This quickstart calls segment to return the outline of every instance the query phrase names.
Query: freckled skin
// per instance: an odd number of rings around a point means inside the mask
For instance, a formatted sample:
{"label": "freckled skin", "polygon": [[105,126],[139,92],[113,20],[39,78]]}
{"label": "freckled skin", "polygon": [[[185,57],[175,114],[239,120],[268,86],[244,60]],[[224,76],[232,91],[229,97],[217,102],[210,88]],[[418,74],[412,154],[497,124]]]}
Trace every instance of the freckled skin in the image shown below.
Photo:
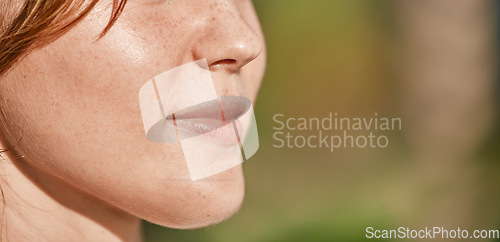
{"label": "freckled skin", "polygon": [[250,0],[171,0],[145,4],[145,0],[137,1],[129,0],[123,14],[104,38],[94,41],[109,19],[111,1],[100,1],[90,15],[68,33],[43,48],[33,51],[12,68],[0,81],[0,106],[5,116],[5,126],[1,131],[3,148],[22,138],[15,151],[25,156],[26,164],[43,176],[57,177],[77,190],[88,193],[102,201],[133,215],[161,225],[177,228],[194,228],[216,223],[232,215],[240,206],[245,191],[241,165],[205,180],[191,183],[180,145],[151,143],[144,135],[138,98],[138,92],[143,84],[156,75],[179,65],[199,59],[206,58],[210,66],[217,91],[222,94],[244,96],[254,101],[264,73],[265,55],[263,35]]}

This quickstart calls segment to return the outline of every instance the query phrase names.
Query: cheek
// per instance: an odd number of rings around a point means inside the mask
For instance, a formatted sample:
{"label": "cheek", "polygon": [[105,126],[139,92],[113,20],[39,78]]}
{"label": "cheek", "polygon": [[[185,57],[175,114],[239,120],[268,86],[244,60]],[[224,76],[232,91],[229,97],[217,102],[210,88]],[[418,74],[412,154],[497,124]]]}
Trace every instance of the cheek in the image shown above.
{"label": "cheek", "polygon": [[[41,71],[23,71],[23,78],[3,82],[2,95],[8,102],[2,105],[6,114],[9,131],[16,134],[10,141],[22,139],[18,147],[27,157],[48,171],[71,180],[83,187],[96,185],[100,179],[123,182],[122,174],[135,175],[148,169],[147,174],[156,166],[162,170],[163,174],[154,174],[160,179],[178,174],[181,176],[186,175],[184,161],[175,155],[181,152],[179,145],[163,145],[150,142],[145,136],[143,131],[137,92],[141,86],[128,80],[126,75],[112,77],[101,71],[102,75],[85,74],[86,70],[73,66],[70,61],[64,64],[52,62],[52,66],[37,66],[45,62],[42,57],[51,55],[47,54],[47,49],[30,54],[18,67],[20,71],[37,69]],[[165,165],[166,161],[170,161],[167,169],[160,166]],[[56,70],[53,66],[60,66],[65,67]],[[110,190],[114,186],[118,184],[110,184]]]}

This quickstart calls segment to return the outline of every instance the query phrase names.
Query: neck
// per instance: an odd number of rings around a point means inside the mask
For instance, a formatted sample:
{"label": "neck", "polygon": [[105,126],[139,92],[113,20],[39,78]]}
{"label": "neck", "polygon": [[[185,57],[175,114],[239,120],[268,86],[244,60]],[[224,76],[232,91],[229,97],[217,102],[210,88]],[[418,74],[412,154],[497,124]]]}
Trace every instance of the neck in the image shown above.
{"label": "neck", "polygon": [[0,184],[3,197],[0,206],[0,230],[1,234],[0,241],[141,241],[140,219],[110,205],[96,198],[81,191],[53,176],[40,171],[25,162],[9,160],[0,161]]}

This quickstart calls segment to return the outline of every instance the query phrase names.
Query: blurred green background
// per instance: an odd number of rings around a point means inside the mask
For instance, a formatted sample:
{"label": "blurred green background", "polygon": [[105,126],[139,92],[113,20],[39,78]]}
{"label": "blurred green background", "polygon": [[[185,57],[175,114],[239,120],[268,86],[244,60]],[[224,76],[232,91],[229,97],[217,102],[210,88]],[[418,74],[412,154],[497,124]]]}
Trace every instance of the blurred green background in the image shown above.
{"label": "blurred green background", "polygon": [[[449,229],[500,229],[500,163],[498,122],[496,116],[498,109],[498,94],[493,93],[498,81],[496,70],[495,20],[492,1],[468,1],[479,2],[470,14],[456,2],[442,1],[438,4],[427,1],[412,1],[422,3],[421,8],[416,8],[400,1],[342,0],[253,0],[266,36],[268,52],[267,72],[255,107],[260,137],[260,148],[256,156],[244,164],[246,183],[246,196],[241,210],[229,220],[208,228],[186,231],[164,228],[144,222],[146,241],[215,241],[219,242],[292,241],[364,241],[366,226],[381,229],[395,229],[400,226],[420,229],[439,225]],[[376,112],[382,116],[403,118],[403,130],[383,133],[391,138],[389,147],[384,149],[339,149],[332,153],[328,149],[296,148],[273,148],[273,116],[279,112],[287,117],[326,117],[330,111],[346,117],[371,117]],[[477,31],[474,23],[484,28],[483,32],[473,32],[474,36],[486,36],[461,43],[460,32]],[[424,22],[422,29],[418,23],[434,16],[430,10],[435,10],[436,16],[448,16],[441,27],[438,17],[431,24]],[[447,25],[460,27],[456,37],[445,38],[456,33]],[[458,52],[454,49],[471,49],[475,51]],[[454,64],[448,60],[462,60]],[[455,8],[447,8],[447,3]]]}

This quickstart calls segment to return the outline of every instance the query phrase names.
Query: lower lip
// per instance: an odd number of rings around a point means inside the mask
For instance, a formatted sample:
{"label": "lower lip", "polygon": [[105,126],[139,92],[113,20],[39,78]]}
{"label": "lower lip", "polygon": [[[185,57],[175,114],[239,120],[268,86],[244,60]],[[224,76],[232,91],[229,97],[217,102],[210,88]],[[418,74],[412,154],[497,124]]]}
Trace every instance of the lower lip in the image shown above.
{"label": "lower lip", "polygon": [[239,144],[241,138],[242,130],[242,126],[240,120],[234,120],[232,123],[222,124],[222,120],[207,119],[203,118],[199,118],[197,119],[181,119],[176,120],[176,125],[178,132],[180,140],[188,138],[196,137],[200,136],[207,141],[218,145],[225,146],[231,146]]}

